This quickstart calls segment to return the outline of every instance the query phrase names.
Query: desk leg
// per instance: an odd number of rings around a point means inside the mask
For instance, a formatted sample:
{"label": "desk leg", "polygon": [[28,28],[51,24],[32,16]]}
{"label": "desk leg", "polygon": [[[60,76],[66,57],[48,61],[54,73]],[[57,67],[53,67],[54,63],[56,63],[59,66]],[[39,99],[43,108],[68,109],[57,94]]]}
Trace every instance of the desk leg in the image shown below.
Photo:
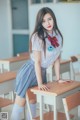
{"label": "desk leg", "polygon": [[40,120],[43,120],[43,96],[40,96]]}
{"label": "desk leg", "polygon": [[54,98],[54,107],[53,105],[54,109],[53,108],[54,112],[53,110],[54,114],[53,120],[57,120],[57,104],[56,106],[57,102],[56,104],[57,100],[56,102],[56,95]]}

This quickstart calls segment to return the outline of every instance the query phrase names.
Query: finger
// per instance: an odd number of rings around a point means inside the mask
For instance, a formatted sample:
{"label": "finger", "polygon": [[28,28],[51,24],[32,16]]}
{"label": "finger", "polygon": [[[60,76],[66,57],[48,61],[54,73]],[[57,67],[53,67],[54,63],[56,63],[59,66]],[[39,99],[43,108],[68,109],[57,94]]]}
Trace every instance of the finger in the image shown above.
{"label": "finger", "polygon": [[61,83],[65,82],[62,80],[57,81],[60,83]]}
{"label": "finger", "polygon": [[40,88],[40,90],[45,90],[44,86],[42,85]]}
{"label": "finger", "polygon": [[69,80],[67,81],[64,82],[66,83],[71,83],[73,81]]}
{"label": "finger", "polygon": [[70,81],[66,81],[69,83],[73,82],[73,80],[68,80]]}
{"label": "finger", "polygon": [[73,81],[68,81],[70,80],[66,81],[69,83]]}
{"label": "finger", "polygon": [[46,91],[47,90],[46,86],[43,86],[43,90]]}
{"label": "finger", "polygon": [[45,85],[46,90],[47,90],[51,89],[49,87]]}
{"label": "finger", "polygon": [[50,90],[49,86],[48,88],[47,86],[47,90]]}
{"label": "finger", "polygon": [[47,86],[48,89],[51,89],[49,88],[51,87]]}
{"label": "finger", "polygon": [[42,86],[41,86],[40,90],[44,90],[45,91],[50,89],[46,86],[44,85]]}
{"label": "finger", "polygon": [[66,81],[62,80],[57,81],[60,83],[66,83]]}

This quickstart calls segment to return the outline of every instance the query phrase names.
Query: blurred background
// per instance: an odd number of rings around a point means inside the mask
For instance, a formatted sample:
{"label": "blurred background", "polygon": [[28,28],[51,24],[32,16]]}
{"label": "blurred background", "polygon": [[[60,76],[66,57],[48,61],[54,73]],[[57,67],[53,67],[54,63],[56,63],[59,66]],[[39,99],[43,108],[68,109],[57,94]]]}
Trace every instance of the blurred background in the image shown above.
{"label": "blurred background", "polygon": [[0,0],[0,59],[3,59],[15,56],[19,53],[26,52],[29,50],[29,40],[31,33],[32,33],[34,28],[36,15],[39,9],[45,6],[50,7],[54,12],[56,16],[58,25],[63,35],[64,39],[64,43],[62,51],[62,58],[66,58],[65,59],[72,55],[76,54],[80,54],[80,0],[76,1],[78,0]]}

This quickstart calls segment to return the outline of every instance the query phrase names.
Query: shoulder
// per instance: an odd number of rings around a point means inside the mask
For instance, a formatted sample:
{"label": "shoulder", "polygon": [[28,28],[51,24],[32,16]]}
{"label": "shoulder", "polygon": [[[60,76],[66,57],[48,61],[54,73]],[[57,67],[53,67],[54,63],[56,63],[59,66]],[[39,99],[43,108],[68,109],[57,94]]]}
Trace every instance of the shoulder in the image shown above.
{"label": "shoulder", "polygon": [[35,32],[32,36],[31,38],[34,39],[40,39],[37,32]]}
{"label": "shoulder", "polygon": [[39,37],[37,32],[33,34],[31,38],[32,43],[35,42],[40,43],[38,44],[42,44],[42,39]]}
{"label": "shoulder", "polygon": [[37,33],[34,33],[32,36],[31,43],[32,41],[32,50],[41,51],[43,50],[43,47],[42,40],[39,38]]}
{"label": "shoulder", "polygon": [[38,37],[38,33],[37,32],[33,34],[32,33],[32,38],[37,37]]}

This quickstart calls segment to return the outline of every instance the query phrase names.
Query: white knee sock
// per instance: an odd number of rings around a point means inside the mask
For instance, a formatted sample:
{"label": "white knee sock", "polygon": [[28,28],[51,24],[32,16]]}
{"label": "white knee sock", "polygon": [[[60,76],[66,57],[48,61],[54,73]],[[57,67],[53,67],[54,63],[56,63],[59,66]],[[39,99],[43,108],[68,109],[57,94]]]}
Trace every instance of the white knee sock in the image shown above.
{"label": "white knee sock", "polygon": [[[35,118],[36,116],[36,104],[30,104],[31,114],[32,112],[32,118]],[[27,113],[27,120],[30,120],[30,115],[28,110]]]}
{"label": "white knee sock", "polygon": [[25,108],[18,105],[19,104],[14,104],[11,116],[11,120],[21,120],[21,113],[22,113],[24,109]]}

